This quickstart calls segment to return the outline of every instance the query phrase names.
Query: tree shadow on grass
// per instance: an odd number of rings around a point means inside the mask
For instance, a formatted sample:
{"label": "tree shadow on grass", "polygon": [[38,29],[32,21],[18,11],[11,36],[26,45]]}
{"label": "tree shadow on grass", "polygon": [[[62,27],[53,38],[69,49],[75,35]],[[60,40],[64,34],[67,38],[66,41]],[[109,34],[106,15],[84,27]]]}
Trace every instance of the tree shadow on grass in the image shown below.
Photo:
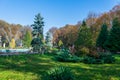
{"label": "tree shadow on grass", "polygon": [[5,70],[5,71],[8,70],[12,70],[21,72],[25,73],[30,72],[34,74],[37,74],[38,75],[38,79],[42,80],[40,79],[43,78],[45,73],[47,73],[45,71],[49,69],[49,68],[54,66],[54,63],[50,63],[52,62],[48,59],[50,58],[45,57],[47,58],[42,58],[41,55],[20,55],[18,56],[13,56],[1,57],[0,60],[0,69]]}
{"label": "tree shadow on grass", "polygon": [[76,80],[120,80],[120,73],[119,75],[120,69],[120,65],[116,64],[105,64],[107,65],[103,64],[97,64],[99,65],[94,64],[96,65],[92,64],[92,66],[91,64],[87,65],[85,65],[89,67],[90,68],[85,68],[78,66],[76,66],[70,67],[75,74],[76,76]]}
{"label": "tree shadow on grass", "polygon": [[53,57],[49,56],[35,55],[21,55],[17,56],[0,57],[0,69],[3,70],[7,71],[8,70],[18,71],[23,73],[27,73],[30,72],[36,75],[37,73],[38,77],[38,80],[45,80],[43,79],[46,72],[48,70],[51,68],[52,68],[56,67],[57,63],[59,65],[65,66],[71,68],[74,74],[75,74],[75,78],[77,78],[74,80],[115,80],[114,78],[120,79],[120,73],[119,75],[120,69],[120,65],[116,63],[114,64],[91,64],[75,63],[66,63],[60,62],[56,63],[56,61],[53,61]]}

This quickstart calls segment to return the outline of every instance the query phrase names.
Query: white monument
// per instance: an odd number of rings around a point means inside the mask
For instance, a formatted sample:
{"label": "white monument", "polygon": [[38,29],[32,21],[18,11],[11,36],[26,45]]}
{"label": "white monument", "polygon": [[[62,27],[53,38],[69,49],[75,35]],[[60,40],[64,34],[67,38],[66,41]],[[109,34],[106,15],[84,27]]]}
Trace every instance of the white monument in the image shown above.
{"label": "white monument", "polygon": [[1,35],[0,38],[0,47],[2,47]]}

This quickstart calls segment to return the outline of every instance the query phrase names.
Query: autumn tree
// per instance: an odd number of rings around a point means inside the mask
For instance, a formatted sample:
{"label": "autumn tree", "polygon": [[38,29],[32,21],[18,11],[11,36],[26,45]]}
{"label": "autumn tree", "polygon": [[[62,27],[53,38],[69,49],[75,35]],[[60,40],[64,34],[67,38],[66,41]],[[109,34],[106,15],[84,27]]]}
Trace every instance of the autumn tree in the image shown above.
{"label": "autumn tree", "polygon": [[110,13],[110,17],[114,19],[117,15],[118,18],[120,18],[120,14],[119,16],[120,12],[120,4],[116,5],[111,9],[109,13]]}
{"label": "autumn tree", "polygon": [[62,43],[63,42],[65,47],[69,47],[70,45],[74,45],[75,42],[78,36],[79,25],[66,25],[56,30],[55,31],[53,35],[53,43],[54,43],[58,44],[60,39],[61,41],[62,39]]}
{"label": "autumn tree", "polygon": [[51,27],[48,32],[50,32],[53,36],[55,32],[58,28],[56,27]]}
{"label": "autumn tree", "polygon": [[2,20],[0,20],[0,34],[2,37],[3,38],[2,41],[3,44],[6,44],[6,46],[9,46],[10,43],[13,37],[14,37],[14,39],[15,41],[21,38],[22,34],[22,31],[21,33],[20,28],[24,27],[23,26],[19,24],[10,24]]}
{"label": "autumn tree", "polygon": [[94,28],[94,26],[96,22],[98,15],[96,13],[90,12],[87,17],[86,22],[87,26]]}

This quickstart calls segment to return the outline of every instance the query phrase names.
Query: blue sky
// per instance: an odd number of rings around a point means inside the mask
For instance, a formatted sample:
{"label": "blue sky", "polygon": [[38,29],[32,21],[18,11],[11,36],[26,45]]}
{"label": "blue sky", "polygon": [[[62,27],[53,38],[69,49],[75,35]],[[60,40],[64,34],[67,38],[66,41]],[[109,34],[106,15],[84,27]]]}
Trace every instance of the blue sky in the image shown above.
{"label": "blue sky", "polygon": [[0,0],[0,19],[7,21],[8,23],[12,23],[25,25],[29,25],[33,24],[34,17],[37,13],[41,13],[41,14],[44,18],[45,24],[44,29],[44,33],[50,28],[54,26],[57,27],[61,27],[67,24],[76,24],[77,22],[86,18],[89,12],[93,12],[98,13],[108,12],[114,6],[120,2],[119,0]]}

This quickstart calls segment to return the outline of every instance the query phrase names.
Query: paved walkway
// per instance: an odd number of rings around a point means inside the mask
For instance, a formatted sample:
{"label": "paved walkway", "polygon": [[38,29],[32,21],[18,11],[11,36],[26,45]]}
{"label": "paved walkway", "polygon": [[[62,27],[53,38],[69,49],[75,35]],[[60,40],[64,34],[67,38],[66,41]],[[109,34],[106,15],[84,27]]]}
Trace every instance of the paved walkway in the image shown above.
{"label": "paved walkway", "polygon": [[17,53],[13,52],[15,53],[0,53],[0,56],[4,56],[15,55],[28,54],[37,54],[39,53],[33,52],[20,53],[16,52]]}

